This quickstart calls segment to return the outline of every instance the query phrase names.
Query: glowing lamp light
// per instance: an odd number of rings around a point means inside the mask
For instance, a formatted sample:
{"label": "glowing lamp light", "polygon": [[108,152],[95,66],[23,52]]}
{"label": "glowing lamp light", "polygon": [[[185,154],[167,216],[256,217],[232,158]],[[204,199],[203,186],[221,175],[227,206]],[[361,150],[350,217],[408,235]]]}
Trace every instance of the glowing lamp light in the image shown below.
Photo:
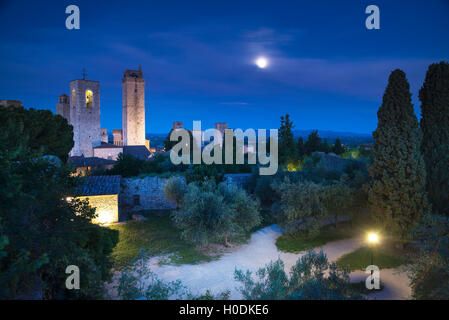
{"label": "glowing lamp light", "polygon": [[379,242],[379,238],[378,234],[374,233],[369,233],[368,236],[368,242],[373,245],[378,243]]}

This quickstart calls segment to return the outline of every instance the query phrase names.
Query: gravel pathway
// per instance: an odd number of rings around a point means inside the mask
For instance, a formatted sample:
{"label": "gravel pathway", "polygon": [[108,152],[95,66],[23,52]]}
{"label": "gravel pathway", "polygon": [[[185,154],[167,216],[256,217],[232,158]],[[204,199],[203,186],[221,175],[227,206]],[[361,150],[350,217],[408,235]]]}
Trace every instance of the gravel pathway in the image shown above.
{"label": "gravel pathway", "polygon": [[[176,266],[170,265],[157,265],[158,258],[151,258],[149,261],[152,271],[156,273],[161,280],[170,281],[179,279],[195,294],[202,294],[209,288],[213,294],[230,290],[230,299],[241,299],[241,295],[235,288],[239,285],[234,279],[234,269],[239,269],[256,271],[271,261],[280,258],[284,261],[287,272],[295,264],[297,260],[304,252],[298,254],[286,253],[278,251],[275,244],[276,238],[283,234],[276,224],[262,229],[253,234],[248,244],[242,245],[235,251],[223,254],[218,260],[201,264]],[[376,294],[375,299],[404,299],[410,297],[410,291],[408,285],[408,280],[403,274],[397,275],[392,269],[381,270],[381,280],[385,285],[385,289],[381,292]],[[343,255],[351,252],[361,247],[364,242],[360,239],[348,239],[329,243],[320,248],[314,250],[322,249],[330,261],[334,261]],[[360,281],[366,279],[367,274],[360,272],[352,272],[350,281]]]}

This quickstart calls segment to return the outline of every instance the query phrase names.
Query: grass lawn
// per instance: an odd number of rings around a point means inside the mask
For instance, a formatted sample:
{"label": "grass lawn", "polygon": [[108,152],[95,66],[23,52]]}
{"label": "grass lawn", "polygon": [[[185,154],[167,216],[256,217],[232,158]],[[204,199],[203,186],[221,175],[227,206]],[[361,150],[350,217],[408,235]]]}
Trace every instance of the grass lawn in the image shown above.
{"label": "grass lawn", "polygon": [[277,248],[282,251],[287,252],[294,253],[298,253],[302,251],[312,249],[316,247],[319,247],[329,242],[346,239],[355,236],[354,230],[351,226],[351,222],[340,222],[337,229],[334,225],[328,225],[321,228],[319,234],[313,238],[309,238],[300,236],[290,235],[283,235],[276,239],[276,244]]}
{"label": "grass lawn", "polygon": [[[371,264],[371,248],[367,247],[363,247],[353,252],[345,255],[340,258],[337,261],[338,266],[345,268],[351,271],[358,270],[365,270],[366,267]],[[405,260],[401,254],[393,250],[380,247],[374,249],[374,265],[378,266],[380,269],[387,268],[395,268],[405,263]]]}
{"label": "grass lawn", "polygon": [[191,244],[181,239],[180,232],[173,224],[170,218],[170,211],[146,211],[138,213],[145,216],[148,220],[142,222],[130,221],[124,224],[111,225],[110,228],[119,231],[119,242],[112,253],[115,268],[119,269],[131,263],[139,254],[141,249],[150,250],[150,255],[169,254],[175,254],[168,262],[176,264],[192,264],[211,260],[211,258],[200,252]]}

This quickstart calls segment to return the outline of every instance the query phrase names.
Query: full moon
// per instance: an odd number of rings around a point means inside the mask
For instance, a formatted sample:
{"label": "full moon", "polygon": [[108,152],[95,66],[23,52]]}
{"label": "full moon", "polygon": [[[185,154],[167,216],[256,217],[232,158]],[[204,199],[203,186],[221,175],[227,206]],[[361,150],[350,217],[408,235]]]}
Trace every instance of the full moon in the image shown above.
{"label": "full moon", "polygon": [[258,67],[262,69],[266,68],[268,64],[268,62],[267,58],[263,57],[258,57],[260,58],[257,58],[255,62]]}

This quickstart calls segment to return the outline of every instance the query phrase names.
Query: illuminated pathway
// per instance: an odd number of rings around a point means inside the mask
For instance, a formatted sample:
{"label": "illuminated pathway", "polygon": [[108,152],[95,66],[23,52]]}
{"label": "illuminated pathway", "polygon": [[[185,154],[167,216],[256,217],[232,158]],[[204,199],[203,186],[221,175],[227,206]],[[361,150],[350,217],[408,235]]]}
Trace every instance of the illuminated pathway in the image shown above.
{"label": "illuminated pathway", "polygon": [[[151,266],[151,270],[157,274],[160,279],[167,281],[179,280],[195,294],[204,294],[208,288],[214,294],[230,290],[230,299],[241,299],[241,295],[235,288],[240,285],[234,280],[234,268],[255,271],[279,257],[283,260],[287,271],[292,267],[303,253],[296,254],[280,252],[276,249],[275,240],[283,233],[275,224],[260,230],[252,235],[249,243],[238,247],[235,251],[223,254],[218,260],[201,264],[176,266],[170,265],[157,265],[158,258],[151,258],[149,262]],[[407,283],[402,278],[398,278],[391,270],[386,270],[385,276],[381,270],[381,279],[386,285],[385,289],[377,295],[377,299],[394,299],[407,298],[409,294]],[[351,252],[361,247],[364,242],[360,239],[347,239],[326,244],[322,248],[330,261],[334,261],[343,255]],[[355,272],[350,275],[353,282],[365,279],[367,275],[361,272]],[[390,291],[390,282],[394,284],[394,288]]]}

